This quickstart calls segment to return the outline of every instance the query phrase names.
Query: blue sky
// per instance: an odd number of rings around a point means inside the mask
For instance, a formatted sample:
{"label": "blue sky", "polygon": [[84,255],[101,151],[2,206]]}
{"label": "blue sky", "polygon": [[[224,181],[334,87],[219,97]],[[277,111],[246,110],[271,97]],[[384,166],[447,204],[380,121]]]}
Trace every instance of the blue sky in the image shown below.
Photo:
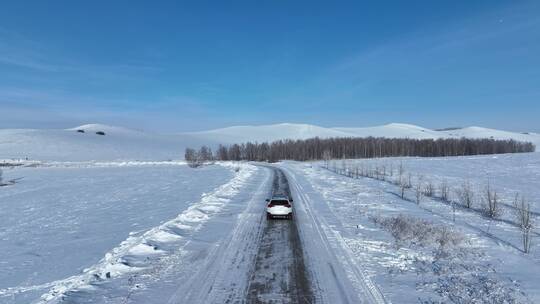
{"label": "blue sky", "polygon": [[411,123],[433,128],[475,125],[518,131],[540,131],[540,1],[377,1],[369,2],[215,1],[13,1],[3,1],[0,10],[0,127],[64,128],[90,122],[97,122],[160,131],[188,131],[243,124],[262,124],[284,122],[310,123],[325,126],[367,126],[395,122]]}

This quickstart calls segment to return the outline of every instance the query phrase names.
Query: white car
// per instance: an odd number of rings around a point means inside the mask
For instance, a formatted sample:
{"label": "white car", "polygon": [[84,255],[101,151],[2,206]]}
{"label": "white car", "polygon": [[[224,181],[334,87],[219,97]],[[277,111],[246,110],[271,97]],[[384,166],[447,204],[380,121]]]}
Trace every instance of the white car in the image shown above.
{"label": "white car", "polygon": [[275,196],[271,199],[267,199],[268,204],[267,207],[267,219],[280,218],[288,219],[292,219],[292,207],[291,203],[293,200],[285,196]]}

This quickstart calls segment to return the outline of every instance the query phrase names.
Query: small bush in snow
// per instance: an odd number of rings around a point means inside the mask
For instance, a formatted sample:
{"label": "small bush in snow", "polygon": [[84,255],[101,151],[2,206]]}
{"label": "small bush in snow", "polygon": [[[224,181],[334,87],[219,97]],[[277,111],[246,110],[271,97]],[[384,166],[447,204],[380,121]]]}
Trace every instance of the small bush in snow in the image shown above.
{"label": "small bush in snow", "polygon": [[422,253],[429,258],[413,259],[413,267],[420,280],[417,284],[417,290],[426,289],[435,291],[439,297],[434,299],[430,294],[429,298],[419,299],[419,303],[430,304],[441,303],[529,303],[525,295],[520,292],[518,286],[498,277],[496,271],[476,257],[482,255],[475,248],[471,248],[465,237],[460,233],[447,226],[435,224],[431,222],[408,216],[400,215],[396,217],[377,217],[372,219],[376,224],[391,233],[395,241],[396,246],[411,249]]}
{"label": "small bush in snow", "polygon": [[440,197],[443,201],[447,202],[449,201],[449,197],[450,187],[448,186],[448,182],[444,179],[441,183],[439,188],[440,192]]}
{"label": "small bush in snow", "polygon": [[402,162],[400,162],[400,164],[398,168],[398,178],[397,185],[401,185],[400,186],[404,184],[404,176],[403,176],[405,171]]}
{"label": "small bush in snow", "polygon": [[407,188],[407,184],[405,180],[402,180],[399,186],[400,186],[400,195],[403,200],[405,197],[405,192],[408,187]]}
{"label": "small bush in snow", "polygon": [[325,168],[328,169],[329,169],[329,163],[332,158],[332,155],[330,150],[327,149],[323,151],[323,159],[325,164]]}
{"label": "small bush in snow", "polygon": [[428,181],[425,186],[424,193],[425,196],[429,197],[433,197],[435,193],[435,188],[432,182],[430,181]]}
{"label": "small bush in snow", "polygon": [[471,186],[470,182],[468,180],[462,184],[460,188],[456,190],[456,194],[461,205],[467,208],[471,208],[473,204],[474,197],[474,193]]}
{"label": "small bush in snow", "polygon": [[395,217],[378,217],[371,219],[379,226],[391,233],[398,247],[412,245],[412,244],[427,248],[432,247],[436,249],[438,255],[445,255],[454,247],[458,246],[462,243],[464,239],[462,235],[444,226],[436,225],[429,221],[403,215],[399,215]]}
{"label": "small bush in snow", "polygon": [[193,149],[191,148],[186,148],[184,158],[188,164],[188,166],[192,168],[196,168],[200,166],[201,164],[199,161],[198,153]]}
{"label": "small bush in snow", "polygon": [[417,178],[417,182],[415,186],[415,193],[416,203],[419,205],[422,198],[423,192],[423,178],[424,177],[420,176]]}
{"label": "small bush in snow", "polygon": [[522,232],[522,240],[523,250],[526,254],[530,252],[531,242],[530,243],[531,237],[531,233],[533,225],[531,218],[530,204],[529,204],[522,195],[521,199],[517,193],[514,200],[514,205],[516,218]]}
{"label": "small bush in snow", "polygon": [[407,177],[406,187],[408,188],[412,188],[412,174],[410,173],[408,173],[408,179]]}
{"label": "small bush in snow", "polygon": [[485,215],[491,218],[496,218],[501,215],[500,200],[496,191],[492,189],[489,183],[488,184],[485,189],[484,194],[484,200],[483,198],[484,203],[483,207]]}

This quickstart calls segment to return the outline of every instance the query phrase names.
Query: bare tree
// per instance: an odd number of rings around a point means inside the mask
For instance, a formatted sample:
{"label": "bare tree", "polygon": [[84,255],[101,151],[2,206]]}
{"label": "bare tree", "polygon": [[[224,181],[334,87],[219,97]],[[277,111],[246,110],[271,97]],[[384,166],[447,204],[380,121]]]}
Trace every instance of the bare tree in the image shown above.
{"label": "bare tree", "polygon": [[448,185],[448,183],[446,179],[442,179],[444,180],[441,182],[439,190],[440,190],[440,197],[443,201],[448,202],[449,200],[449,195],[450,189]]}
{"label": "bare tree", "polygon": [[419,204],[420,204],[422,198],[423,192],[423,176],[419,175],[417,178],[417,181],[415,185],[415,191],[416,203]]}
{"label": "bare tree", "polygon": [[474,196],[474,192],[472,188],[469,180],[468,180],[462,184],[460,188],[456,190],[456,194],[462,206],[464,206],[467,208],[471,208],[473,204]]}
{"label": "bare tree", "polygon": [[194,149],[190,148],[186,148],[184,158],[190,167],[195,168],[200,166],[198,154]]}
{"label": "bare tree", "polygon": [[[253,143],[238,143],[228,146],[226,154],[219,151],[219,155],[235,161],[244,160],[272,162],[287,159],[300,161],[325,159],[330,155],[332,159],[341,158],[353,159],[364,158],[373,158],[383,156],[419,156],[424,157],[470,155],[485,154],[534,152],[535,148],[534,144],[527,142],[519,142],[511,140],[477,139],[458,138],[436,139],[382,138],[369,137],[365,138],[327,138],[323,139],[315,137],[303,140],[278,140],[273,142]],[[403,179],[404,170],[401,163],[398,171]],[[392,166],[390,170],[390,176],[394,175]]]}
{"label": "bare tree", "polygon": [[489,181],[484,192],[484,211],[487,216],[491,218],[495,218],[499,216],[501,212],[499,198],[497,192],[491,188]]}
{"label": "bare tree", "polygon": [[201,146],[197,154],[198,161],[201,165],[208,162],[213,160],[213,156],[212,151],[209,147],[205,146]]}
{"label": "bare tree", "polygon": [[329,162],[332,158],[332,154],[331,154],[330,150],[327,149],[323,151],[323,159],[325,162],[325,166],[327,170],[329,167]]}
{"label": "bare tree", "polygon": [[406,186],[408,188],[412,188],[412,174],[410,173],[408,173],[408,176]]}
{"label": "bare tree", "polygon": [[432,182],[430,181],[429,180],[426,184],[424,192],[424,195],[428,197],[433,197],[435,194],[435,188]]}
{"label": "bare tree", "polygon": [[216,152],[216,156],[215,158],[222,161],[226,161],[229,160],[228,151],[228,149],[224,146],[220,144]]}
{"label": "bare tree", "polygon": [[399,185],[400,189],[400,195],[403,200],[405,197],[405,193],[406,189],[408,189],[407,185],[405,180],[401,180],[401,184]]}
{"label": "bare tree", "polygon": [[401,186],[404,185],[403,177],[404,173],[404,169],[402,161],[400,161],[400,164],[398,168],[398,182],[397,184]]}
{"label": "bare tree", "polygon": [[526,254],[530,252],[531,242],[531,233],[533,225],[531,218],[530,204],[529,204],[522,195],[521,199],[517,193],[514,200],[515,214],[522,233],[522,238],[523,250]]}

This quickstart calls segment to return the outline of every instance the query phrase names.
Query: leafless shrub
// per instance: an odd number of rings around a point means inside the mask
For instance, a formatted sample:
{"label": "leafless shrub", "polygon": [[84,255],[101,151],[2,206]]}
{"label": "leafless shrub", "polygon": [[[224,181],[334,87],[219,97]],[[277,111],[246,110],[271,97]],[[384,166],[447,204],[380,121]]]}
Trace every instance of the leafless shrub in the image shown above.
{"label": "leafless shrub", "polygon": [[430,181],[429,180],[426,184],[424,191],[424,195],[428,197],[433,197],[435,194],[435,188],[432,182]]}
{"label": "leafless shrub", "polygon": [[371,166],[368,166],[366,170],[367,174],[368,179],[369,178],[373,178],[374,174],[373,169],[372,171]]}
{"label": "leafless shrub", "polygon": [[406,187],[408,188],[412,188],[412,174],[410,173],[408,173],[408,179],[407,177]]}
{"label": "leafless shrub", "polygon": [[332,158],[332,155],[330,150],[326,149],[323,153],[323,159],[325,163],[325,168],[328,169],[329,169],[329,163]]}
{"label": "leafless shrub", "polygon": [[450,187],[449,188],[448,183],[445,178],[441,183],[439,188],[440,192],[440,197],[443,201],[447,202],[449,201],[449,197]]}
{"label": "leafless shrub", "polygon": [[0,184],[3,184],[3,171],[0,167]]}
{"label": "leafless shrub", "polygon": [[199,159],[199,157],[198,152],[191,148],[186,148],[184,157],[189,167],[194,168],[196,168],[202,165]]}
{"label": "leafless shrub", "polygon": [[415,193],[416,203],[419,204],[420,204],[423,193],[423,178],[422,176],[418,176],[417,181],[415,187]]}
{"label": "leafless shrub", "polygon": [[471,208],[473,204],[474,196],[474,192],[469,181],[468,180],[462,184],[460,188],[456,190],[456,194],[460,203],[467,208]]}
{"label": "leafless shrub", "polygon": [[402,179],[400,186],[399,184],[400,190],[400,195],[403,200],[405,197],[405,192],[408,187],[407,186],[406,182],[403,180]]}
{"label": "leafless shrub", "polygon": [[490,184],[489,182],[484,191],[484,207],[483,205],[484,212],[488,217],[493,218],[497,218],[501,213],[500,205],[500,201],[497,192],[491,188]]}
{"label": "leafless shrub", "polygon": [[524,197],[516,194],[514,201],[515,213],[516,218],[521,230],[522,234],[522,240],[523,250],[526,254],[530,252],[531,242],[531,233],[533,226],[531,218],[530,204],[526,201]]}
{"label": "leafless shrub", "polygon": [[403,174],[404,176],[404,169],[403,164],[401,161],[400,164],[398,168],[398,180],[397,184],[401,186],[402,185],[404,184],[403,178],[404,180]]}
{"label": "leafless shrub", "polygon": [[381,169],[380,171],[379,166],[375,166],[375,179],[380,180],[381,180]]}

